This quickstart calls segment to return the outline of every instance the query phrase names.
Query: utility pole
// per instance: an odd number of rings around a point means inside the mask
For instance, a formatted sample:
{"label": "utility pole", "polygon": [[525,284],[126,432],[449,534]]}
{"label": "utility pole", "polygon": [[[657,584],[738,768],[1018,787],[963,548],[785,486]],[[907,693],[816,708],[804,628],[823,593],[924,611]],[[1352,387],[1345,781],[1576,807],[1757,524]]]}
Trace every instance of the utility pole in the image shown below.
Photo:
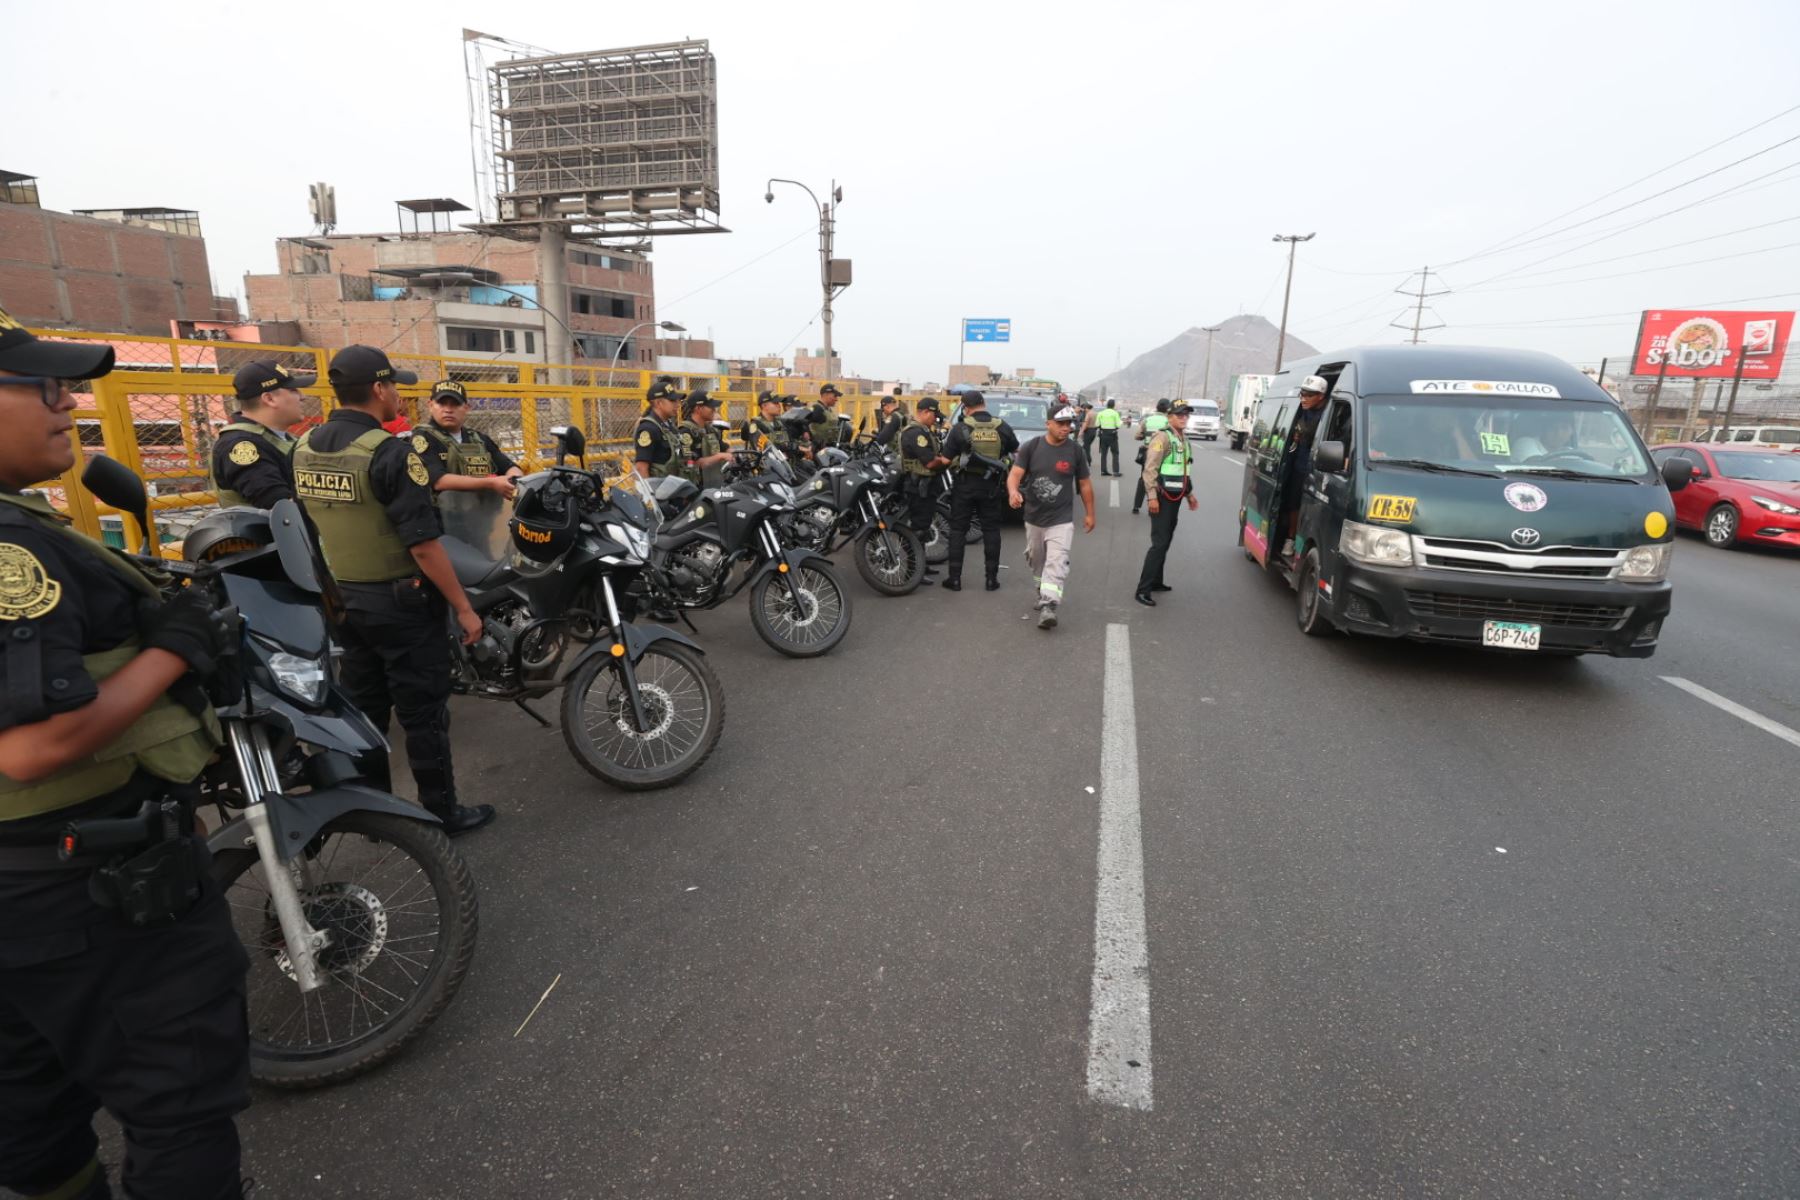
{"label": "utility pole", "polygon": [[833,181],[825,202],[821,202],[808,186],[797,181],[783,178],[771,178],[766,185],[765,202],[773,203],[772,183],[780,182],[799,187],[812,199],[819,213],[822,299],[820,314],[823,328],[825,367],[825,376],[828,381],[835,377],[833,362],[833,300],[836,294],[850,284],[850,264],[847,259],[841,263],[833,257],[835,226],[835,208],[842,203],[842,189]]}
{"label": "utility pole", "polygon": [[1178,364],[1178,375],[1172,400],[1179,401],[1182,397],[1185,386],[1185,371],[1186,363],[1182,362]]}
{"label": "utility pole", "polygon": [[[1446,324],[1441,321],[1431,325],[1423,325],[1424,302],[1427,298],[1448,294],[1450,289],[1443,289],[1436,291],[1427,291],[1432,270],[1426,265],[1419,274],[1420,282],[1416,293],[1403,286],[1394,290],[1399,294],[1415,297],[1414,312],[1410,327],[1410,343],[1415,345],[1421,342],[1421,333],[1427,330],[1443,328]],[[1407,325],[1398,321],[1390,323],[1390,327],[1408,329]]]}
{"label": "utility pole", "polygon": [[1201,398],[1209,398],[1213,395],[1210,386],[1210,363],[1213,345],[1214,335],[1221,330],[1222,326],[1202,327],[1202,331],[1207,334],[1206,352],[1204,362]]}
{"label": "utility pole", "polygon": [[1729,431],[1734,414],[1746,359],[1740,346],[1737,353],[1737,359],[1726,409],[1719,437],[1723,439]]}
{"label": "utility pole", "polygon": [[1316,232],[1303,235],[1275,235],[1272,240],[1276,242],[1285,242],[1289,244],[1290,251],[1279,332],[1277,353],[1274,370],[1276,374],[1280,372],[1284,356],[1286,327],[1288,318],[1296,248],[1298,243],[1308,241],[1316,236]]}

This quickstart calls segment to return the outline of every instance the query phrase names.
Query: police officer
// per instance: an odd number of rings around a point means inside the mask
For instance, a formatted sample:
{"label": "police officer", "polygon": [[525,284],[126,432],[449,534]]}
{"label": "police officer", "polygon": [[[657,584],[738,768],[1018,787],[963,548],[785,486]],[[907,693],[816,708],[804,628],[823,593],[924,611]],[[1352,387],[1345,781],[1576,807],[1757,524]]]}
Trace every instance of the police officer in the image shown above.
{"label": "police officer", "polygon": [[1197,499],[1193,492],[1189,471],[1191,456],[1184,429],[1192,406],[1182,403],[1173,405],[1166,415],[1164,427],[1152,433],[1146,447],[1145,463],[1140,475],[1140,486],[1149,483],[1148,500],[1150,509],[1151,539],[1136,588],[1135,599],[1145,606],[1156,606],[1153,594],[1172,590],[1164,581],[1165,560],[1175,532],[1181,504],[1184,499],[1190,509],[1197,509]]}
{"label": "police officer", "polygon": [[808,436],[814,451],[827,447],[836,446],[843,440],[843,427],[838,417],[837,406],[842,394],[834,384],[826,383],[820,390],[818,402],[812,406],[809,417]]}
{"label": "police officer", "polygon": [[238,370],[234,377],[234,394],[239,407],[216,440],[210,458],[211,478],[220,506],[269,508],[282,499],[295,499],[291,460],[295,440],[286,431],[302,419],[304,398],[299,390],[316,384],[316,375],[294,375],[277,364],[257,360]]}
{"label": "police officer", "polygon": [[758,397],[758,414],[745,421],[741,431],[745,447],[754,450],[762,450],[772,446],[786,453],[791,453],[793,444],[790,431],[780,419],[783,409],[782,398],[772,391],[764,390]]}
{"label": "police officer", "polygon": [[[420,801],[452,836],[482,827],[496,816],[492,805],[461,806],[458,802],[452,765],[448,707],[452,668],[445,615],[453,613],[464,644],[478,641],[482,629],[440,541],[442,528],[426,465],[408,438],[392,436],[381,427],[399,412],[398,384],[417,382],[414,373],[396,370],[380,349],[355,344],[336,354],[327,374],[338,404],[326,422],[302,436],[294,456],[297,494],[317,530],[325,559],[343,594],[341,681],[359,708],[385,733],[391,715],[398,716]],[[379,752],[363,763],[370,781],[383,790],[392,790],[387,755]]]}
{"label": "police officer", "polygon": [[942,453],[954,463],[947,573],[941,587],[960,591],[965,542],[970,518],[979,517],[984,550],[985,590],[998,590],[1005,483],[1019,440],[1009,425],[986,410],[984,394],[972,390],[962,395],[963,414],[945,438]]}
{"label": "police officer", "polygon": [[1091,458],[1093,444],[1097,431],[1094,421],[1094,409],[1092,403],[1085,398],[1080,398],[1078,406],[1079,417],[1077,432],[1084,455]]}
{"label": "police officer", "polygon": [[683,397],[670,378],[664,377],[651,386],[647,394],[647,407],[634,430],[634,468],[641,477],[658,479],[680,472],[683,462],[679,456],[680,436],[676,426],[676,415]]}
{"label": "police officer", "polygon": [[[1170,399],[1162,398],[1157,401],[1155,411],[1144,419],[1135,435],[1135,440],[1147,443],[1138,450],[1136,461],[1141,469],[1145,463],[1148,444],[1146,439],[1169,426]],[[1137,516],[1143,505],[1146,493],[1144,481],[1144,472],[1140,469],[1134,493],[1132,514]]]}
{"label": "police officer", "polygon": [[723,486],[724,481],[724,466],[731,461],[731,454],[725,450],[722,437],[713,422],[716,411],[708,391],[696,388],[683,404],[684,419],[678,427],[681,475],[702,488]]}
{"label": "police officer", "polygon": [[[909,525],[922,540],[928,537],[939,491],[937,476],[951,461],[943,454],[941,437],[936,427],[941,415],[938,399],[928,396],[918,400],[913,421],[905,426],[898,435],[901,468],[900,493],[906,501]],[[936,573],[936,568],[928,565],[923,573],[928,576]]]}
{"label": "police officer", "polygon": [[468,403],[466,388],[460,381],[442,381],[435,385],[428,402],[429,423],[416,427],[410,437],[412,448],[425,463],[433,491],[492,492],[511,500],[517,492],[512,480],[524,472],[486,433],[467,427]]}
{"label": "police officer", "polygon": [[[1100,446],[1101,475],[1120,476],[1119,447],[1119,430],[1122,424],[1122,416],[1117,409],[1115,400],[1109,399],[1104,407],[1094,415],[1094,423]],[[1109,454],[1111,458],[1112,469],[1108,471],[1106,467]]]}
{"label": "police officer", "polygon": [[875,422],[873,441],[875,445],[884,449],[892,445],[897,435],[907,422],[907,417],[897,388],[894,394],[882,397],[877,418]]}
{"label": "police officer", "polygon": [[[207,878],[205,846],[191,835],[191,787],[218,745],[219,727],[198,683],[237,634],[212,612],[203,592],[186,590],[164,604],[154,583],[128,560],[75,533],[46,501],[21,489],[68,471],[76,461],[70,383],[110,372],[115,352],[105,343],[40,341],[0,311],[0,615],[0,1002],[0,1187],[28,1196],[103,1200],[110,1195],[91,1120],[103,1105],[124,1128],[126,1192],[138,1200],[222,1200],[241,1196],[235,1114],[250,1103],[245,981],[248,963],[223,898]],[[145,843],[116,855],[60,857],[59,834],[73,822],[133,817],[148,812]],[[120,885],[116,865],[163,894],[150,896]]]}

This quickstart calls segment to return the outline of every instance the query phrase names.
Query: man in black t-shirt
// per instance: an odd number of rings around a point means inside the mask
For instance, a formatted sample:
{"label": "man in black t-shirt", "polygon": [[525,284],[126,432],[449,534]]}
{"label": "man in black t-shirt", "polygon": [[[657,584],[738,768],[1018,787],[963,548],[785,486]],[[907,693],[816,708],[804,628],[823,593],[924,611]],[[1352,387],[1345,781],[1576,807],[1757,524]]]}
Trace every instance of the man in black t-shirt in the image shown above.
{"label": "man in black t-shirt", "polygon": [[1087,458],[1070,435],[1076,416],[1073,407],[1063,407],[1049,418],[1046,434],[1026,444],[1016,456],[1007,481],[1011,507],[1023,510],[1027,534],[1027,555],[1037,587],[1036,601],[1023,619],[1036,619],[1039,629],[1055,628],[1069,568],[1073,529],[1073,498],[1078,490],[1084,507],[1084,532],[1095,528],[1095,504]]}

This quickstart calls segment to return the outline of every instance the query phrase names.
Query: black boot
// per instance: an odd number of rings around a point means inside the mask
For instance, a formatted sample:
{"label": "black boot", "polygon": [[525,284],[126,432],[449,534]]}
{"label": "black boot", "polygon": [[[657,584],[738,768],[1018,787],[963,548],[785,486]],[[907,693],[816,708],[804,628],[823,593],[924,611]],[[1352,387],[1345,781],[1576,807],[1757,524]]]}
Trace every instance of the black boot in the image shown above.
{"label": "black boot", "polygon": [[940,582],[940,586],[947,590],[956,591],[960,591],[962,586],[959,577],[953,574],[948,576]]}
{"label": "black boot", "polygon": [[1148,591],[1141,591],[1135,594],[1136,601],[1142,605],[1155,607],[1158,604]]}
{"label": "black boot", "polygon": [[997,575],[991,574],[985,580],[984,587],[986,591],[994,591],[1000,589],[1000,582]]}
{"label": "black boot", "polygon": [[492,822],[496,816],[496,811],[491,804],[480,804],[473,806],[454,805],[447,808],[435,808],[430,811],[438,818],[446,835],[452,837],[476,830]]}

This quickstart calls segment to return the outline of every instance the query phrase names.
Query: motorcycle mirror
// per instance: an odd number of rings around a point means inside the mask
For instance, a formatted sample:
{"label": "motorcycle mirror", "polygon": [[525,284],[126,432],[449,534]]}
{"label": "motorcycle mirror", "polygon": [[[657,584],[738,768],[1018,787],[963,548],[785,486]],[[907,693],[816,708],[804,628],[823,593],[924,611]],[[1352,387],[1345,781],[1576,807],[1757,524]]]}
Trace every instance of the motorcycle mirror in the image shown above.
{"label": "motorcycle mirror", "polygon": [[555,426],[551,431],[557,442],[557,453],[556,464],[561,467],[567,455],[575,456],[580,466],[585,467],[585,435],[578,426]]}
{"label": "motorcycle mirror", "polygon": [[304,590],[317,594],[323,590],[316,572],[311,543],[300,509],[294,500],[284,499],[277,502],[269,511],[272,538],[285,573],[294,584]]}
{"label": "motorcycle mirror", "polygon": [[146,554],[157,558],[157,547],[151,543],[148,513],[148,493],[141,479],[124,465],[104,455],[98,455],[89,460],[82,474],[82,485],[103,503],[131,515],[137,523],[140,540]]}

